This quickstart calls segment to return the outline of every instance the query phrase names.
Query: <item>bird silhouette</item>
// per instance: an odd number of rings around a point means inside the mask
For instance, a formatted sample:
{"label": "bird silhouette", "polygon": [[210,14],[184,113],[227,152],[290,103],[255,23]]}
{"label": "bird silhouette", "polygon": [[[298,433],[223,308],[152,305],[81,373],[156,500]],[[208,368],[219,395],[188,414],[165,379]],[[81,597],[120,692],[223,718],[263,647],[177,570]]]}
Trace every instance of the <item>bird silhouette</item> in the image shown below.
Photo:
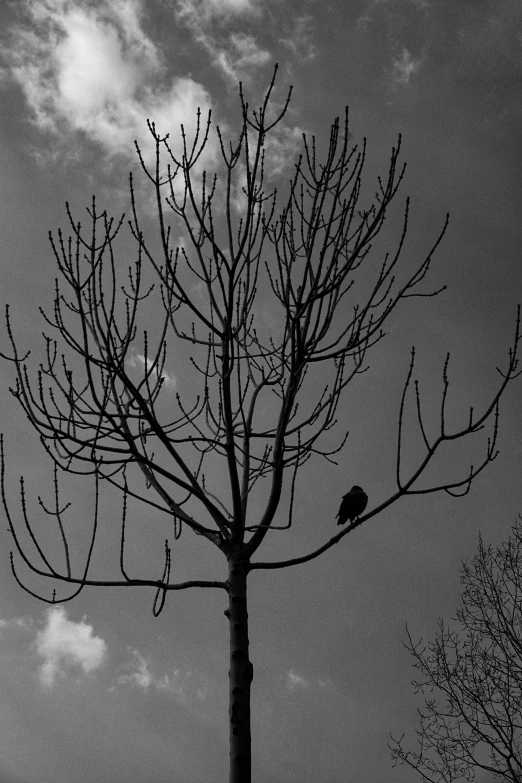
{"label": "bird silhouette", "polygon": [[368,497],[360,486],[354,485],[348,494],[344,495],[338,512],[336,516],[338,519],[337,525],[345,524],[349,520],[352,522],[364,512],[368,502]]}

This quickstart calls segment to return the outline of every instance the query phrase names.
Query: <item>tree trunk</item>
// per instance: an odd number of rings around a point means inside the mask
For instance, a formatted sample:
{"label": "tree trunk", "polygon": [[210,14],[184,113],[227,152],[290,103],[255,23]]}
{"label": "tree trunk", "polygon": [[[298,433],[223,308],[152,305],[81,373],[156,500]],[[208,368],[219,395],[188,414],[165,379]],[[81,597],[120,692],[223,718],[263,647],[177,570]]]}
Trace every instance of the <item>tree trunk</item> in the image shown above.
{"label": "tree trunk", "polygon": [[229,704],[230,754],[230,766],[229,783],[251,783],[251,744],[250,721],[250,688],[253,677],[253,667],[249,659],[248,616],[247,609],[247,563],[238,559],[235,553],[228,559],[229,569],[228,584],[229,606],[225,613],[229,620],[230,636]]}

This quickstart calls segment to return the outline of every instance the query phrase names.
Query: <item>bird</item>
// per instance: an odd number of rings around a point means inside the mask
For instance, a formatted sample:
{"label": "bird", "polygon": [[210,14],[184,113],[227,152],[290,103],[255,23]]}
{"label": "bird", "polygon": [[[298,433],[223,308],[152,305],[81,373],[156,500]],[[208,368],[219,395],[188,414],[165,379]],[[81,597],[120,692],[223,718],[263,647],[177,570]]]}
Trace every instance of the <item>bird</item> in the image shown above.
{"label": "bird", "polygon": [[345,524],[349,520],[352,522],[364,512],[368,502],[368,497],[360,486],[354,485],[350,491],[344,495],[338,512],[336,516],[338,519],[337,525]]}

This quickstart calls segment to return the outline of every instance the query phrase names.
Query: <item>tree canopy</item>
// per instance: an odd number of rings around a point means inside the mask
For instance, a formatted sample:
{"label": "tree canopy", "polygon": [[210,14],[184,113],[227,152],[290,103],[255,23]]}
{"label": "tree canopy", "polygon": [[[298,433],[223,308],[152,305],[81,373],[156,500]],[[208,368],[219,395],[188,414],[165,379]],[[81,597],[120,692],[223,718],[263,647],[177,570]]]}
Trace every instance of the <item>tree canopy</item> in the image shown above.
{"label": "tree canopy", "polygon": [[440,620],[436,638],[425,645],[421,641],[414,643],[409,633],[407,647],[415,659],[414,666],[420,674],[413,682],[416,692],[427,694],[424,709],[419,711],[418,750],[405,750],[402,738],[391,745],[393,758],[414,768],[424,780],[434,783],[474,780],[477,770],[484,770],[513,783],[519,783],[522,777],[522,522],[519,518],[508,540],[496,549],[485,545],[480,535],[478,552],[473,559],[464,563],[461,576],[462,596],[455,618],[457,629]]}

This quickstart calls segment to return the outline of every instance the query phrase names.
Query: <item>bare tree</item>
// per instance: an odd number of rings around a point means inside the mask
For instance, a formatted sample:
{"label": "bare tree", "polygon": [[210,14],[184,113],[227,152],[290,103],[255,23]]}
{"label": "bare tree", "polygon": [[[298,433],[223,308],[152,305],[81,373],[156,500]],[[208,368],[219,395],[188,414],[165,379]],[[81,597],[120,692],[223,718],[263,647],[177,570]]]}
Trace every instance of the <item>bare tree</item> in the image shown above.
{"label": "bare tree", "polygon": [[421,674],[421,679],[412,681],[416,692],[431,693],[435,690],[442,696],[443,705],[434,698],[426,698],[426,709],[420,712],[420,728],[417,732],[419,743],[418,751],[406,751],[402,744],[404,735],[390,746],[393,758],[414,768],[424,780],[450,783],[458,780],[473,781],[477,769],[485,770],[495,777],[518,783],[522,777],[522,525],[520,521],[513,527],[511,537],[495,551],[490,546],[486,548],[480,535],[478,555],[463,564],[461,583],[463,587],[461,602],[454,619],[460,623],[461,634],[447,626],[441,618],[436,640],[423,647],[422,640],[414,644],[409,633],[407,647],[417,661],[413,665]]}
{"label": "bare tree", "polygon": [[[414,367],[413,350],[398,415],[397,490],[387,500],[347,525],[314,551],[284,562],[252,561],[268,532],[291,527],[297,472],[313,456],[333,461],[347,439],[341,432],[333,451],[321,445],[320,437],[336,427],[336,412],[347,384],[366,369],[366,353],[384,336],[383,325],[400,301],[413,296],[434,296],[437,292],[420,290],[434,254],[446,230],[447,220],[423,261],[400,283],[397,267],[407,233],[409,200],[396,249],[372,270],[369,253],[405,172],[398,164],[400,141],[392,151],[387,180],[379,180],[373,203],[359,209],[366,144],[350,147],[347,109],[343,120],[335,119],[322,163],[314,138],[305,138],[291,178],[280,194],[272,187],[291,90],[283,106],[273,99],[276,71],[259,109],[250,110],[240,85],[241,122],[237,140],[226,139],[217,126],[221,157],[217,176],[202,170],[201,157],[213,130],[210,113],[205,123],[199,111],[194,139],[181,130],[182,150],[179,156],[149,121],[156,148],[156,165],[150,168],[137,146],[141,167],[154,187],[158,229],[158,250],[145,236],[130,175],[131,216],[128,223],[138,254],[122,286],[114,256],[115,239],[122,226],[92,204],[88,232],[75,222],[67,204],[72,236],[51,241],[59,270],[71,294],[68,300],[57,285],[53,312],[45,321],[80,359],[78,368],[59,355],[57,342],[46,335],[46,359],[40,366],[36,387],[31,385],[26,359],[16,347],[7,309],[7,325],[17,377],[13,391],[55,465],[55,504],[52,509],[63,543],[67,567],[57,570],[40,546],[27,512],[23,481],[21,490],[24,524],[42,562],[37,566],[29,556],[9,513],[2,481],[3,502],[19,556],[34,573],[77,586],[72,595],[42,599],[52,602],[70,600],[86,585],[155,587],[154,615],[160,614],[168,592],[196,587],[222,589],[228,594],[227,616],[230,630],[229,712],[230,734],[230,782],[251,781],[250,693],[254,670],[248,653],[247,576],[252,570],[281,568],[313,560],[361,524],[406,495],[435,492],[468,493],[472,481],[496,455],[499,400],[515,371],[519,331],[518,322],[506,369],[490,404],[478,415],[472,412],[460,430],[448,432],[444,424],[448,384],[446,363],[438,434],[430,440],[422,418],[417,387],[417,410],[427,453],[407,477],[401,473],[401,439],[407,394],[411,387]],[[228,580],[171,582],[172,549],[167,539],[162,579],[136,579],[127,574],[124,557],[127,498],[136,498],[174,518],[176,539],[183,525],[212,542],[228,561]],[[97,503],[88,557],[81,575],[73,575],[58,493],[58,472],[92,474],[98,499],[100,480],[110,483],[123,492],[120,579],[95,580],[88,575],[98,526]],[[480,464],[454,480],[435,486],[419,487],[419,479],[442,444],[481,430],[490,419],[493,430]],[[167,334],[190,346],[192,368],[201,381],[197,398],[175,393],[177,412],[172,420],[164,420],[160,403],[167,386]],[[143,280],[146,268],[156,272],[163,309],[156,307],[157,335],[142,332],[141,381],[132,368],[139,331],[138,314],[156,290]],[[268,329],[264,327],[256,296],[270,292],[280,315]],[[139,492],[129,473],[138,467],[155,494]],[[363,302],[355,299],[353,285],[365,269]],[[228,497],[221,496],[210,480],[226,475]],[[253,489],[263,500],[262,514],[252,513]],[[14,576],[33,596],[38,594],[21,582],[12,560]],[[161,169],[161,154],[167,155],[168,167]],[[281,504],[284,485],[290,500]],[[310,400],[320,380],[323,389]],[[285,523],[275,525],[277,512]],[[261,479],[269,481],[263,495]]]}

